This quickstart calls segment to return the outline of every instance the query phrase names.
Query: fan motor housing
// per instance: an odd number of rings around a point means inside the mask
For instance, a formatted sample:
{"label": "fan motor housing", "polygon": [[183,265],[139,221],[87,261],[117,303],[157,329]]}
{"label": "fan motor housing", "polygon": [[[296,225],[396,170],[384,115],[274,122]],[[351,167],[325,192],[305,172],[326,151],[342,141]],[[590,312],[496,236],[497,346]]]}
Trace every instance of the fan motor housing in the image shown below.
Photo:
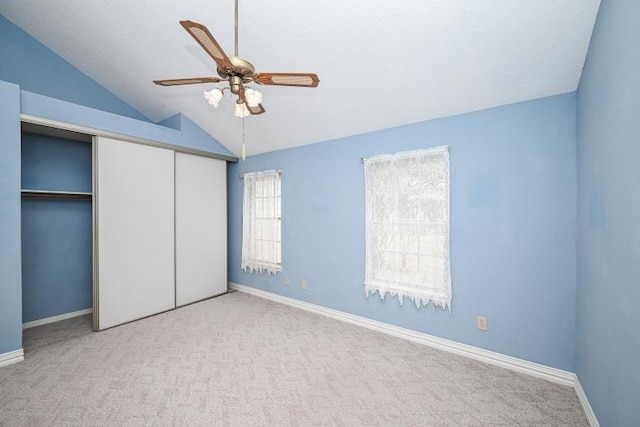
{"label": "fan motor housing", "polygon": [[249,62],[237,57],[228,57],[233,66],[230,70],[225,68],[219,67],[217,68],[217,72],[219,76],[223,79],[229,79],[232,77],[239,77],[243,83],[248,83],[253,81],[253,76],[255,72],[254,66]]}

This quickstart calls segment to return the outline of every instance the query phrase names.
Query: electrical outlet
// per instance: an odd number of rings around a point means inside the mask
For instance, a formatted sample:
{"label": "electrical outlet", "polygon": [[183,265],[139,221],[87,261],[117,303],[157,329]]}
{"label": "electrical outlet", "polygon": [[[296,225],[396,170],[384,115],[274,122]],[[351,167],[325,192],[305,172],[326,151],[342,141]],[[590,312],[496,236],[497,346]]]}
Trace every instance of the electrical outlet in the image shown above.
{"label": "electrical outlet", "polygon": [[488,329],[488,321],[486,317],[478,316],[477,319],[477,328],[478,330],[487,331]]}
{"label": "electrical outlet", "polygon": [[308,289],[307,288],[307,280],[302,280],[301,283],[301,288],[304,290]]}
{"label": "electrical outlet", "polygon": [[284,280],[284,285],[289,286],[290,284],[290,279],[289,277],[285,277]]}

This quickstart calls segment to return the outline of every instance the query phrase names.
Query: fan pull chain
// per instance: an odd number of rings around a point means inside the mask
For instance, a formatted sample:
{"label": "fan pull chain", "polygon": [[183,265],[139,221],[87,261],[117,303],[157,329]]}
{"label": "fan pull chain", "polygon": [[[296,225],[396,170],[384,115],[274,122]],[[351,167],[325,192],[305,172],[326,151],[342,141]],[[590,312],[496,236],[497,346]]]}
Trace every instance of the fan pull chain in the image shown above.
{"label": "fan pull chain", "polygon": [[242,138],[243,142],[242,147],[242,160],[244,161],[246,160],[246,156],[245,137],[245,119],[243,116],[242,121]]}

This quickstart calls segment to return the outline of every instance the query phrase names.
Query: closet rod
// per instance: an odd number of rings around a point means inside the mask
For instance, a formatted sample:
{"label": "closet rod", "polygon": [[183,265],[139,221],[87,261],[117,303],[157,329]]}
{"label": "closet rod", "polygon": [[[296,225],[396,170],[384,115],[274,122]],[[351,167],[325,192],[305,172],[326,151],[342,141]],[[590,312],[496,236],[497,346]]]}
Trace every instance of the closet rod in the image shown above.
{"label": "closet rod", "polygon": [[31,198],[65,199],[80,200],[92,200],[92,193],[74,192],[54,191],[32,190],[22,190],[21,193],[22,197]]}

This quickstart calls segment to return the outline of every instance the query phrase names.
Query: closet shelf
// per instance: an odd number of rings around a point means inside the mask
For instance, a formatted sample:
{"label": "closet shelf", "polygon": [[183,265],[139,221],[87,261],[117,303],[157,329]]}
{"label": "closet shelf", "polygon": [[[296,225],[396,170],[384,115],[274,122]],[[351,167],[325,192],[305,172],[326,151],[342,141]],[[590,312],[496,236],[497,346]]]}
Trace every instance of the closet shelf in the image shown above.
{"label": "closet shelf", "polygon": [[92,193],[88,192],[75,192],[65,191],[43,190],[25,189],[21,190],[22,197],[35,198],[52,198],[65,199],[88,200],[92,200]]}

